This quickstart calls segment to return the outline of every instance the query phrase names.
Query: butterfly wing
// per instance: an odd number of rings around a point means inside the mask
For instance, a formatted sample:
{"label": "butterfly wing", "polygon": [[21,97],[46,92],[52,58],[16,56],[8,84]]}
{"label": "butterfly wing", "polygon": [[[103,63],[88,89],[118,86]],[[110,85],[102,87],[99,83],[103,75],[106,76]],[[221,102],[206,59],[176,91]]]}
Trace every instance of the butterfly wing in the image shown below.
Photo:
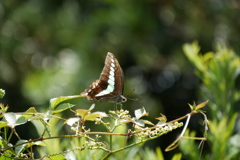
{"label": "butterfly wing", "polygon": [[101,102],[110,101],[117,102],[121,102],[123,98],[122,93],[123,93],[124,81],[124,77],[123,72],[118,61],[114,56],[112,53],[108,52],[107,56],[105,60],[105,64],[99,79],[94,82],[90,85],[90,89],[87,89],[80,95],[87,96],[88,100],[98,99]]}

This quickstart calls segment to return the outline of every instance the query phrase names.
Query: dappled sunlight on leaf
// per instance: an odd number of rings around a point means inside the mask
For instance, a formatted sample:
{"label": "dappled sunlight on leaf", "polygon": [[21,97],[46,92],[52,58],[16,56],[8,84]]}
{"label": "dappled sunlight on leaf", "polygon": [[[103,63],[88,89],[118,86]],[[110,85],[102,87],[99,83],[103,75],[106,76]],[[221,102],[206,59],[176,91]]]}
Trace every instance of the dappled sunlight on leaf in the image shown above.
{"label": "dappled sunlight on leaf", "polygon": [[55,98],[52,98],[50,101],[50,109],[54,109],[53,110],[61,103],[68,100],[72,100],[73,99],[83,97],[79,95],[75,95],[73,96],[63,96]]}

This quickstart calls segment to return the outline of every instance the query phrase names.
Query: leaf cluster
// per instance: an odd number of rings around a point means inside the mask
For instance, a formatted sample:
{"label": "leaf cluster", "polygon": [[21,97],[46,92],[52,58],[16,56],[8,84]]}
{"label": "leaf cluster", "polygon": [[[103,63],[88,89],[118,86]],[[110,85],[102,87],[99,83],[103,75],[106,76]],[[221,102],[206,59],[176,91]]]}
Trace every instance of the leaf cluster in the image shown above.
{"label": "leaf cluster", "polygon": [[[173,130],[182,126],[184,124],[179,120],[190,117],[192,114],[201,113],[201,108],[207,104],[207,102],[198,105],[187,115],[175,120],[176,121],[167,122],[167,118],[163,115],[157,118],[158,122],[156,124],[145,119],[149,115],[143,107],[134,111],[134,116],[130,115],[128,110],[122,110],[124,109],[110,111],[107,113],[99,111],[92,111],[96,108],[94,103],[89,109],[77,109],[73,110],[74,105],[65,102],[73,99],[82,97],[78,95],[75,96],[63,96],[51,99],[50,101],[49,110],[47,113],[39,113],[33,106],[24,112],[15,113],[11,112],[7,112],[8,107],[1,104],[1,113],[2,111],[0,126],[2,133],[0,141],[2,147],[0,152],[2,158],[9,159],[13,158],[18,159],[34,159],[36,158],[33,150],[35,145],[41,156],[40,155],[40,160],[45,158],[50,159],[72,159],[70,158],[78,159],[83,156],[86,158],[90,156],[91,158],[104,159],[111,157],[115,157],[117,153],[126,152],[126,155],[130,156],[130,151],[146,142],[157,138]],[[28,140],[20,138],[16,130],[16,126],[23,125],[31,121],[38,129],[39,137],[34,139],[29,138]],[[58,135],[53,131],[57,129],[57,123],[67,127],[72,134]],[[67,110],[74,112],[74,116],[66,119],[57,116]],[[100,125],[104,128],[97,131],[91,131],[92,127],[87,124],[88,121],[95,122],[94,126],[96,127]],[[17,136],[18,140],[14,145],[10,143],[13,135]],[[58,150],[55,150],[50,146],[54,144],[58,146]],[[90,151],[93,151],[97,153],[96,155],[91,155]],[[159,152],[158,156],[162,157],[160,150]],[[43,152],[44,149],[50,151],[48,152]],[[123,143],[119,144],[120,138]],[[127,124],[132,127],[128,128],[127,129]],[[66,141],[59,141],[62,139],[66,139]],[[171,146],[176,146],[174,142]],[[183,137],[181,137],[176,140],[178,141]],[[68,141],[69,145],[65,145]],[[150,150],[146,152],[150,154]],[[76,154],[80,151],[80,155]],[[179,154],[178,158],[182,158]],[[187,124],[183,127],[186,128]],[[70,142],[69,139],[73,139]],[[61,148],[60,146],[66,146]]]}
{"label": "leaf cluster", "polygon": [[[200,91],[202,98],[206,98],[209,99],[209,107],[207,108],[208,114],[210,118],[209,123],[209,127],[210,133],[208,136],[207,144],[211,150],[207,153],[202,155],[205,159],[239,159],[240,154],[240,150],[239,145],[234,142],[240,141],[239,136],[240,134],[237,128],[237,124],[239,124],[237,117],[239,110],[240,93],[237,87],[239,83],[237,80],[240,74],[240,57],[230,48],[223,44],[216,44],[216,51],[213,51],[205,53],[200,53],[200,47],[196,41],[191,44],[185,44],[183,47],[184,52],[187,57],[192,63],[196,69],[195,70],[196,75],[201,79],[202,83]],[[188,159],[196,159],[199,154],[199,150],[197,150],[195,144],[189,143],[186,139],[181,146],[183,152]],[[196,133],[189,132],[189,135],[194,136]]]}

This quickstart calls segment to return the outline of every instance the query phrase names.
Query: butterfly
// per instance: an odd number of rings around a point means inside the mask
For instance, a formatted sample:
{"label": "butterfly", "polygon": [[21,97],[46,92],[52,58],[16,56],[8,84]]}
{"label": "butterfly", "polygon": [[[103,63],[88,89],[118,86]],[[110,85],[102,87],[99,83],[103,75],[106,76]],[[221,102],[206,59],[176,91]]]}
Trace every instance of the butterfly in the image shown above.
{"label": "butterfly", "polygon": [[80,94],[82,96],[86,96],[88,100],[93,100],[95,99],[101,102],[105,102],[110,101],[110,102],[119,103],[125,102],[128,100],[121,94],[123,94],[124,84],[124,75],[122,70],[118,61],[112,53],[108,52],[105,60],[105,64],[100,76],[100,78],[91,84],[90,87]]}

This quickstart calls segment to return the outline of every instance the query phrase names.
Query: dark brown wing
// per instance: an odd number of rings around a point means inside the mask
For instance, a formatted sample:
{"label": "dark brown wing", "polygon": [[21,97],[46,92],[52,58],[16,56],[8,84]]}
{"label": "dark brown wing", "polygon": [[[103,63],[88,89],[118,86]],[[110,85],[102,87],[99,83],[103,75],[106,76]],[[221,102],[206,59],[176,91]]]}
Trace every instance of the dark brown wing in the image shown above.
{"label": "dark brown wing", "polygon": [[121,102],[122,98],[121,96],[123,92],[124,78],[123,72],[118,61],[114,56],[112,53],[108,52],[107,56],[105,60],[105,64],[99,79],[94,82],[90,85],[90,89],[86,89],[83,93],[80,94],[83,96],[87,96],[88,100],[91,100],[96,99],[102,102],[107,101]]}
{"label": "dark brown wing", "polygon": [[116,58],[115,57],[117,64],[116,63],[117,67],[115,73],[115,80],[116,78],[115,84],[115,88],[114,95],[121,95],[123,94],[124,84],[124,75],[122,70]]}

